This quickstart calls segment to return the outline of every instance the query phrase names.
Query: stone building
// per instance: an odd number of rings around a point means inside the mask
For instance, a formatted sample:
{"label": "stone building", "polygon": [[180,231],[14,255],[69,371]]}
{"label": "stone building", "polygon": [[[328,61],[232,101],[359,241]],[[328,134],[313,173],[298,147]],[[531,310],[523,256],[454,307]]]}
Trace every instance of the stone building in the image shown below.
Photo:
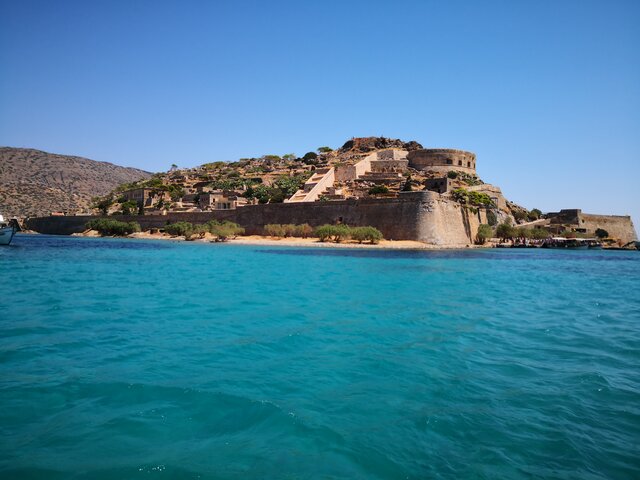
{"label": "stone building", "polygon": [[200,194],[198,203],[202,210],[232,210],[248,204],[248,199],[238,195],[234,192],[218,191],[208,192]]}
{"label": "stone building", "polygon": [[127,201],[135,201],[140,206],[144,208],[151,208],[156,206],[161,200],[166,201],[170,200],[170,197],[168,193],[149,188],[137,188],[123,191],[120,195]]}
{"label": "stone building", "polygon": [[450,170],[462,171],[471,174],[476,174],[476,156],[474,153],[461,150],[451,149],[423,149],[409,152],[407,155],[409,166],[415,169],[425,171],[429,171],[446,174]]}

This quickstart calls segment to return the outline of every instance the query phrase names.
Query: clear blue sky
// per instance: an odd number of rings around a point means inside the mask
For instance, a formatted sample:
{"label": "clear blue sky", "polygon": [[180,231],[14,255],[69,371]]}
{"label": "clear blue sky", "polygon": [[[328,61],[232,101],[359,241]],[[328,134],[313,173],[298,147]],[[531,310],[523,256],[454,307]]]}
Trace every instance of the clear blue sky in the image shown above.
{"label": "clear blue sky", "polygon": [[544,211],[576,207],[592,213],[631,214],[640,225],[640,1],[401,1],[108,1],[0,1],[0,145],[29,147],[159,171],[175,163],[181,166],[266,154],[303,153],[323,145],[338,147],[352,136],[381,135],[419,141],[425,146],[460,148],[477,152],[480,177],[501,186],[507,197],[529,208],[538,207]]}

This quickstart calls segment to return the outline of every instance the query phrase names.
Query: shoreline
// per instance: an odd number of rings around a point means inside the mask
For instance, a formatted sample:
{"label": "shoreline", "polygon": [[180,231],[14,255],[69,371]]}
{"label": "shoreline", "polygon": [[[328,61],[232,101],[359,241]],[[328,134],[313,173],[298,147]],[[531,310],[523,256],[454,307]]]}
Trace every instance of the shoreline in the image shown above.
{"label": "shoreline", "polygon": [[[184,236],[173,237],[165,234],[153,234],[146,232],[138,232],[122,237],[104,237],[108,238],[127,238],[145,240],[157,240],[200,243],[218,243],[226,245],[276,246],[303,248],[341,248],[364,249],[403,250],[440,250],[463,249],[492,248],[490,245],[471,245],[439,246],[411,240],[381,240],[378,244],[346,242],[320,242],[318,238],[301,238],[297,237],[277,238],[257,235],[239,236],[234,239],[229,239],[223,242],[216,242],[212,236],[208,235],[203,239],[186,240]],[[77,237],[103,238],[100,234],[93,231],[69,235]]]}

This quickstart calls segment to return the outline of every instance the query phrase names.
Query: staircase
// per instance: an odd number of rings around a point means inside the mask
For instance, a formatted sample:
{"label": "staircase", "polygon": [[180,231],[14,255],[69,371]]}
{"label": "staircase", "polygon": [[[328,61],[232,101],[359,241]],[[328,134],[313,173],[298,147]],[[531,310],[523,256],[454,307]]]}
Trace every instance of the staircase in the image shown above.
{"label": "staircase", "polygon": [[333,186],[335,179],[335,171],[333,167],[329,168],[317,169],[309,180],[304,184],[303,189],[299,190],[285,202],[287,203],[308,202],[313,202],[318,200],[319,198],[325,191]]}

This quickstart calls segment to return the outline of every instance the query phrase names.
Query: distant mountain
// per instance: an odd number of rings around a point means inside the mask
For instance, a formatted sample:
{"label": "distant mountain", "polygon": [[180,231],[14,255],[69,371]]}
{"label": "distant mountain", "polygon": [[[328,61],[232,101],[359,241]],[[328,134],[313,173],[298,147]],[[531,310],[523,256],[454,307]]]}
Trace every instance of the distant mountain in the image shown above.
{"label": "distant mountain", "polygon": [[137,169],[118,166],[110,163],[96,161],[80,157],[54,154],[32,149],[5,147],[0,147],[0,213],[6,217],[24,217],[45,216],[58,211],[73,213],[86,210],[91,202],[91,198],[107,194],[120,184],[127,183],[150,177],[151,173]]}

